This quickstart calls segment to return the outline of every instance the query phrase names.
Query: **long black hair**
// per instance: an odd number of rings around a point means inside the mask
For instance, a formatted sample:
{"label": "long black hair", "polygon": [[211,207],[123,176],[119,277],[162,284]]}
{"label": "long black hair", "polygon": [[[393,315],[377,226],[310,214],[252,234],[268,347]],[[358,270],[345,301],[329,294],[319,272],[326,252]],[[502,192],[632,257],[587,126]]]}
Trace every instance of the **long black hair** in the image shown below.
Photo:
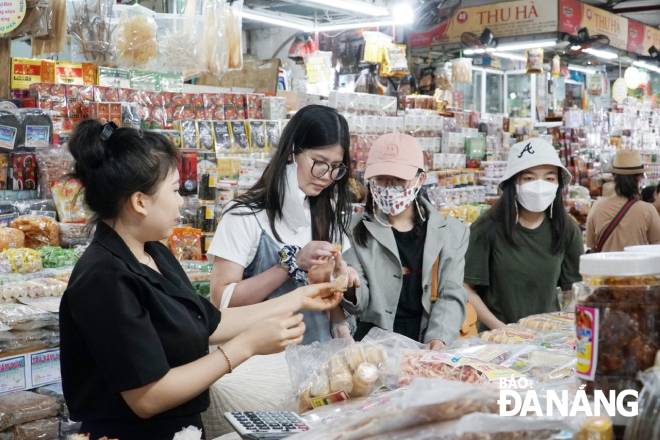
{"label": "long black hair", "polygon": [[[67,145],[75,161],[72,176],[80,181],[84,189],[84,198],[87,205],[94,213],[93,223],[116,218],[119,214],[122,206],[131,195],[137,192],[152,194],[156,192],[160,183],[164,181],[169,173],[176,168],[178,156],[176,148],[162,135],[129,128],[119,128],[91,119],[80,122]],[[105,138],[101,138],[105,129]]]}
{"label": "long black hair", "polygon": [[[420,210],[424,211],[424,217],[421,216],[418,209],[414,209],[414,234],[417,238],[425,232],[424,228],[429,214],[422,203],[427,196],[423,187],[418,192],[415,202],[418,204]],[[369,235],[366,227],[362,221],[360,221],[353,227],[353,241],[358,245],[365,248],[367,245]],[[372,194],[368,183],[367,186],[367,193],[365,211],[365,219],[377,221],[373,218],[378,214],[374,212],[374,202]],[[421,169],[416,176],[418,178],[422,171]]]}
{"label": "long black hair", "polygon": [[[249,191],[235,199],[235,203],[224,213],[226,214],[239,207],[246,207],[254,211],[267,211],[270,227],[276,239],[282,241],[275,227],[275,220],[284,216],[283,205],[286,183],[286,167],[292,154],[298,154],[308,149],[319,149],[338,144],[343,148],[343,164],[350,170],[350,138],[347,120],[332,108],[318,105],[310,105],[299,110],[288,123],[284,129],[277,149],[261,177]],[[352,212],[348,184],[350,173],[348,172],[340,180],[334,182],[317,196],[309,198],[312,221],[312,240],[336,242],[348,231]],[[249,213],[241,213],[237,215],[252,215]]]}
{"label": "long black hair", "polygon": [[[487,213],[487,218],[493,222],[495,226],[489,230],[491,240],[494,239],[498,227],[503,231],[506,240],[512,247],[517,247],[515,240],[515,233],[517,221],[517,205],[516,180],[519,174],[502,183],[501,187],[502,193],[500,197],[493,207]],[[562,194],[565,183],[563,174],[559,171],[558,178],[559,187],[556,196],[551,205],[547,208],[545,212],[551,222],[552,240],[552,252],[556,254],[560,252],[563,246],[565,230],[570,221],[564,207]]]}

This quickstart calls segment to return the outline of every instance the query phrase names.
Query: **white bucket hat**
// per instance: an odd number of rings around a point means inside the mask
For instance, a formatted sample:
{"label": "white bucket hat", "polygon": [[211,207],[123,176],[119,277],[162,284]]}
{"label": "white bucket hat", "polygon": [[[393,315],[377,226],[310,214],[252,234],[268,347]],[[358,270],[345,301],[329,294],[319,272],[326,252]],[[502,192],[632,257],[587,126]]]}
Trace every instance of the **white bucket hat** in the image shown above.
{"label": "white bucket hat", "polygon": [[563,176],[563,185],[569,185],[572,180],[572,176],[562,163],[553,145],[541,138],[532,138],[522,142],[516,143],[510,148],[505,175],[501,180],[500,185],[523,171],[537,166],[548,165],[556,166],[561,169]]}

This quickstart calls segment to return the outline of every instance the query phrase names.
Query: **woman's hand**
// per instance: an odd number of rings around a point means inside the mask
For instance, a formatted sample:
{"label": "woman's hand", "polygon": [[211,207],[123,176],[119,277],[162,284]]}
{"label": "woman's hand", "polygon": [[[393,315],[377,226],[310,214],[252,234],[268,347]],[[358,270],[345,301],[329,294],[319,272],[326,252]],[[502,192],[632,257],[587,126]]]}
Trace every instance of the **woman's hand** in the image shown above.
{"label": "woman's hand", "polygon": [[331,243],[323,241],[313,241],[309,243],[298,252],[296,256],[296,262],[301,269],[308,272],[313,266],[322,264],[327,261],[327,259],[333,256],[334,248]]}
{"label": "woman's hand", "polygon": [[439,340],[435,339],[437,340],[431,340],[428,345],[429,350],[440,350],[446,347],[446,345],[443,341]]}
{"label": "woman's hand", "polygon": [[333,308],[339,305],[343,296],[343,292],[345,288],[341,284],[344,279],[338,279],[337,282],[329,282],[309,285],[298,288],[291,292],[281,297],[283,301],[287,301],[293,311],[303,310],[314,311],[325,311]]}
{"label": "woman's hand", "polygon": [[276,353],[283,351],[287,346],[298,344],[302,342],[305,330],[305,326],[302,314],[274,317],[257,322],[248,330],[238,336],[241,340],[250,350],[253,355],[264,355]]}

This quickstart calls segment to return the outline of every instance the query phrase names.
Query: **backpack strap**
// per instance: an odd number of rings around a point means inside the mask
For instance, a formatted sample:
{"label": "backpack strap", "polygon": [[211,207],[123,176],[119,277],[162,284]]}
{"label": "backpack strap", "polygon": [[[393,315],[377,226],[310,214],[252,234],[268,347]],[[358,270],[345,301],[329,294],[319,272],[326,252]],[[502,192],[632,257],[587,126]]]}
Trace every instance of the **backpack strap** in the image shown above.
{"label": "backpack strap", "polygon": [[601,252],[604,246],[611,235],[615,229],[625,216],[631,207],[637,202],[637,198],[632,198],[627,201],[611,221],[605,229],[601,234],[595,248],[591,251],[595,252]]}

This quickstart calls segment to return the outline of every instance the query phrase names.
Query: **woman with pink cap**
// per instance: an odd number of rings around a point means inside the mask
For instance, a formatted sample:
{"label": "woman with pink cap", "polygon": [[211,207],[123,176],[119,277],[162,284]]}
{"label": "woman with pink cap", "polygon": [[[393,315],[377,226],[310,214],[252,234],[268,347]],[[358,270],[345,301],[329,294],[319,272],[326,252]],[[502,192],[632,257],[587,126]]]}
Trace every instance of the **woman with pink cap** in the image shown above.
{"label": "woman with pink cap", "polygon": [[581,280],[579,272],[579,258],[584,249],[579,227],[566,213],[563,203],[562,189],[571,182],[571,175],[561,162],[552,144],[541,138],[533,138],[512,146],[509,154],[505,176],[500,184],[501,196],[497,203],[471,226],[470,244],[466,256],[465,279],[470,301],[476,309],[479,321],[483,326],[493,329],[519,320],[530,315],[551,312],[559,310],[557,287],[565,291],[570,290],[573,283]]}
{"label": "woman with pink cap", "polygon": [[359,319],[354,339],[359,340],[374,326],[399,333],[429,345],[432,350],[449,344],[458,336],[465,314],[467,296],[463,286],[464,255],[468,246],[469,230],[457,220],[440,216],[436,209],[421,193],[426,177],[422,151],[414,137],[403,134],[388,134],[377,139],[370,149],[365,176],[369,187],[365,214],[354,227],[351,248],[344,255],[346,263],[358,272],[357,286],[346,293],[342,308]]}

